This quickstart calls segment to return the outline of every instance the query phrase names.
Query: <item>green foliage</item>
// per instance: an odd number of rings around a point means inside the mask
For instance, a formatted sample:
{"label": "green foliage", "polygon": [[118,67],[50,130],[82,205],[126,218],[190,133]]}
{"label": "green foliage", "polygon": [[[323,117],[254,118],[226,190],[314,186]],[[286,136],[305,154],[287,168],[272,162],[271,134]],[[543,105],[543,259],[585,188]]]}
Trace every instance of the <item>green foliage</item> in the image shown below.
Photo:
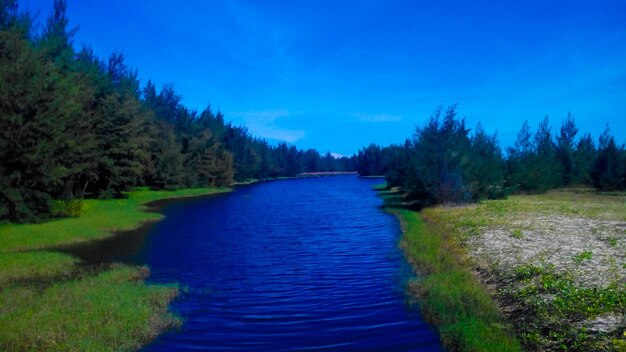
{"label": "green foliage", "polygon": [[20,31],[9,29],[0,32],[0,83],[0,132],[0,201],[6,209],[7,216],[16,221],[30,221],[38,219],[49,211],[48,206],[51,195],[61,193],[64,178],[68,176],[68,170],[63,164],[61,158],[64,148],[64,133],[72,108],[68,105],[71,100],[67,85],[54,66],[46,64],[37,51],[31,47]]}
{"label": "green foliage", "polygon": [[[389,179],[390,184],[401,185],[420,206],[436,203],[455,203],[467,201],[471,199],[496,198],[504,195],[504,162],[495,136],[488,136],[479,125],[471,136],[463,121],[456,119],[456,106],[451,106],[444,112],[440,106],[431,117],[426,126],[417,129],[412,141],[396,153],[393,169],[394,174]],[[403,158],[407,161],[401,162],[398,158]]]}
{"label": "green foliage", "polygon": [[56,200],[51,202],[50,208],[50,212],[52,216],[59,217],[79,217],[82,213],[85,207],[82,199],[76,198],[68,200]]}
{"label": "green foliage", "polygon": [[567,117],[563,122],[560,130],[560,134],[557,138],[557,153],[563,169],[562,182],[563,185],[568,186],[572,184],[575,179],[576,169],[576,165],[574,155],[574,143],[576,135],[578,131],[576,127],[574,119],[569,112]]}
{"label": "green foliage", "polygon": [[626,152],[623,147],[619,149],[612,135],[610,136],[608,126],[600,137],[597,157],[595,158],[591,172],[591,177],[596,188],[607,191],[620,190],[626,189]]}
{"label": "green foliage", "polygon": [[592,181],[590,173],[592,169],[593,163],[597,152],[592,138],[590,134],[585,134],[578,142],[574,151],[573,150],[574,167],[573,184],[586,185],[591,185]]}
{"label": "green foliage", "polygon": [[0,252],[0,288],[5,288],[11,285],[38,282],[48,282],[54,280],[69,278],[77,269],[76,265],[78,260],[68,255],[60,253],[43,251],[37,251],[35,252]]}
{"label": "green foliage", "polygon": [[[585,286],[565,271],[557,271],[556,265],[541,261],[518,260],[519,264],[511,268],[500,262],[490,262],[489,257],[473,256],[465,263],[473,266],[486,258],[488,263],[480,265],[487,271],[488,282],[500,286],[497,292],[498,299],[508,311],[512,306],[514,310],[510,314],[520,340],[527,350],[557,350],[586,351],[619,350],[616,346],[624,345],[620,329],[610,335],[596,331],[587,331],[584,324],[603,315],[620,316],[626,312],[626,293],[623,283],[619,281],[610,283],[605,286]],[[462,243],[469,236],[478,236],[490,229],[508,230],[514,238],[517,233],[521,234],[520,221],[527,222],[529,214],[538,214],[542,217],[560,216],[587,217],[593,219],[624,221],[624,194],[605,195],[589,190],[555,191],[539,195],[516,195],[503,199],[483,201],[474,206],[458,207],[432,207],[422,210],[422,217],[428,220],[426,227]],[[597,265],[589,262],[596,254],[589,251],[582,251],[570,259],[586,265]],[[456,253],[453,248],[446,248],[445,252]],[[415,251],[428,252],[424,247]],[[443,267],[448,266],[450,262],[442,262]],[[427,245],[431,238],[423,240]],[[606,238],[610,245],[611,238]]]}
{"label": "green foliage", "polygon": [[[509,187],[523,191],[532,192],[543,192],[561,185],[563,176],[563,167],[558,159],[557,148],[552,138],[551,129],[548,123],[548,119],[546,116],[542,121],[534,135],[531,139],[530,128],[526,120],[519,133],[515,146],[508,151],[509,157],[507,161],[508,167],[508,172],[507,179]],[[570,142],[563,139],[563,148],[565,148],[565,144]]]}
{"label": "green foliage", "polygon": [[594,185],[597,189],[607,191],[622,190],[626,188],[626,148],[618,146],[607,130],[600,138],[597,150],[590,135],[586,134],[577,140],[578,129],[571,114],[567,115],[555,140],[547,116],[542,120],[536,131],[532,132],[528,121],[524,121],[514,146],[508,148],[505,157],[501,152],[495,135],[487,135],[479,123],[472,134],[463,121],[456,118],[456,106],[451,106],[445,111],[439,106],[426,125],[417,128],[412,140],[407,140],[403,146],[392,145],[384,148],[372,145],[360,151],[356,161],[359,174],[364,175],[386,171],[387,184],[391,187],[400,187],[407,193],[412,205],[419,207],[441,203],[456,203],[474,200],[503,198],[513,192],[542,193],[561,186],[584,185]]}
{"label": "green foliage", "polygon": [[198,188],[194,189],[183,189],[175,191],[155,191],[144,189],[132,192],[122,199],[101,200],[89,199],[83,201],[84,209],[80,217],[58,219],[40,224],[28,224],[0,223],[0,248],[4,251],[20,251],[47,248],[70,244],[83,241],[98,239],[109,236],[111,231],[119,231],[128,230],[136,227],[143,222],[160,218],[161,214],[145,212],[144,205],[150,202],[162,199],[201,196],[228,191],[227,188]]}
{"label": "green foliage", "polygon": [[114,53],[105,61],[98,59],[88,47],[75,52],[71,41],[76,30],[68,28],[66,0],[54,0],[52,11],[40,33],[31,33],[30,18],[17,12],[17,1],[0,2],[0,139],[0,218],[20,222],[44,221],[51,213],[50,204],[55,204],[54,215],[78,213],[64,209],[54,199],[65,201],[77,198],[117,199],[135,186],[146,185],[156,189],[175,189],[183,187],[224,187],[236,181],[293,176],[303,172],[355,170],[357,157],[336,159],[329,152],[323,156],[315,150],[305,152],[285,143],[274,146],[252,136],[246,128],[226,123],[221,112],[213,113],[209,107],[199,115],[181,104],[182,97],[168,83],[159,90],[149,81],[141,91],[136,71],[126,65],[122,54]]}
{"label": "green foliage", "polygon": [[69,255],[40,249],[78,243],[110,236],[113,230],[128,230],[136,227],[144,221],[159,218],[159,214],[145,212],[145,204],[158,200],[176,197],[198,196],[226,191],[226,189],[188,189],[176,191],[152,191],[144,188],[127,195],[126,199],[102,200],[84,200],[84,212],[81,217],[57,219],[41,224],[0,223],[0,314],[0,350],[14,351],[31,350],[62,351],[112,351],[135,350],[167,328],[178,324],[177,319],[167,312],[167,305],[177,291],[170,287],[146,285],[143,280],[147,275],[147,269],[115,266],[95,268],[78,264],[79,260]]}
{"label": "green foliage", "polygon": [[514,238],[521,239],[523,238],[523,233],[520,229],[516,229],[512,231],[512,235]]}
{"label": "green foliage", "polygon": [[138,269],[119,266],[95,276],[57,283],[42,290],[31,287],[22,287],[18,286],[4,289],[0,294],[0,299],[3,303],[0,307],[0,349],[8,351],[29,351],[33,350],[58,351],[128,351],[135,350],[165,328],[178,325],[177,319],[166,312],[167,304],[176,293],[176,288],[149,286],[139,280],[146,274]]}
{"label": "green foliage", "polygon": [[520,351],[521,347],[515,338],[511,328],[505,322],[500,312],[488,293],[462,265],[463,251],[452,237],[447,236],[432,224],[423,221],[419,213],[407,210],[400,210],[399,214],[403,227],[403,244],[409,257],[417,266],[423,277],[414,284],[420,303],[420,308],[428,319],[432,321],[439,329],[443,343],[449,350],[480,351]]}
{"label": "green foliage", "polygon": [[384,175],[388,172],[387,165],[384,154],[384,149],[379,146],[375,144],[371,144],[367,147],[359,150],[357,157],[358,168],[357,170],[361,176],[379,176]]}
{"label": "green foliage", "polygon": [[574,258],[573,258],[576,263],[576,264],[580,264],[584,261],[586,260],[590,260],[592,257],[592,252],[587,250],[585,250],[574,256]]}

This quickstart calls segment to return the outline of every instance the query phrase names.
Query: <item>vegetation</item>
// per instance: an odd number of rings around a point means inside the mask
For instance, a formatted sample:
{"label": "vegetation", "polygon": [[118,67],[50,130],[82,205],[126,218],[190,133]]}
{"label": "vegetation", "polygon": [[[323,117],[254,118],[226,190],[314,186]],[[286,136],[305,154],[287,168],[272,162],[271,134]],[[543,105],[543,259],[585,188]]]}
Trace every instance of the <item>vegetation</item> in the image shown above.
{"label": "vegetation", "polygon": [[72,280],[57,282],[42,290],[35,289],[31,287],[15,286],[3,289],[0,296],[3,303],[0,307],[0,349],[8,351],[134,351],[165,328],[179,324],[176,318],[167,313],[167,305],[176,292],[176,288],[171,288],[145,285],[141,280],[145,273],[136,268],[117,266],[96,275],[77,278]]}
{"label": "vegetation", "polygon": [[62,351],[132,351],[165,329],[179,324],[178,320],[167,312],[167,305],[177,292],[175,287],[146,285],[143,280],[148,274],[148,269],[115,265],[94,268],[82,265],[78,259],[63,253],[55,252],[51,248],[110,236],[113,231],[133,229],[143,222],[159,219],[161,214],[145,212],[147,203],[163,199],[206,195],[227,191],[228,189],[204,189],[168,191],[156,191],[141,189],[129,194],[124,199],[101,200],[89,199],[84,201],[81,217],[69,217],[38,224],[18,224],[5,222],[0,225],[0,302],[0,350],[14,351],[31,350]]}
{"label": "vegetation", "polygon": [[496,135],[488,135],[479,124],[473,131],[466,127],[464,119],[457,119],[456,104],[443,111],[443,107],[438,107],[425,126],[417,128],[412,139],[406,140],[404,145],[394,145],[383,148],[372,144],[359,152],[357,159],[357,169],[361,175],[385,174],[389,187],[401,187],[414,208],[420,208],[435,204],[456,204],[485,199],[498,199],[514,193],[541,193],[561,186],[582,185],[593,186],[602,191],[626,190],[626,148],[617,144],[607,128],[600,137],[596,147],[589,133],[577,139],[578,130],[571,114],[564,120],[558,135],[553,136],[547,116],[540,124],[533,135],[529,123],[524,122],[514,145],[503,153],[498,144]]}
{"label": "vegetation", "polygon": [[199,188],[197,189],[184,189],[173,191],[154,191],[146,189],[140,189],[127,195],[127,198],[106,200],[87,199],[83,201],[85,209],[79,217],[56,219],[45,223],[33,224],[26,224],[6,223],[0,224],[0,252],[11,252],[47,248],[106,237],[113,231],[120,231],[135,228],[139,223],[158,219],[163,215],[145,212],[145,204],[161,199],[187,197],[205,195],[227,191],[227,188]]}
{"label": "vegetation", "polygon": [[[457,351],[520,351],[521,347],[515,338],[512,329],[505,321],[503,316],[485,288],[477,282],[466,266],[463,251],[457,239],[446,234],[436,224],[423,221],[419,213],[405,209],[395,209],[403,228],[402,246],[410,259],[420,272],[420,278],[412,285],[412,289],[419,299],[420,307],[426,318],[438,327],[442,341],[448,350]],[[393,194],[386,194],[387,205],[392,205],[396,200]]]}
{"label": "vegetation", "polygon": [[0,83],[0,166],[0,218],[18,222],[37,222],[55,215],[73,215],[64,211],[53,214],[55,200],[68,201],[86,198],[118,198],[136,186],[148,186],[154,189],[174,189],[186,187],[215,187],[228,186],[234,181],[294,176],[303,172],[354,170],[354,159],[336,159],[328,153],[323,156],[315,150],[303,151],[283,143],[272,147],[265,141],[251,136],[247,129],[226,122],[221,112],[213,112],[210,106],[199,113],[182,105],[182,98],[169,83],[158,90],[150,80],[142,88],[137,76],[137,72],[126,65],[122,54],[114,53],[106,60],[100,60],[88,46],[76,51],[71,40],[76,30],[68,28],[65,0],[55,0],[52,12],[40,34],[32,30],[30,15],[18,12],[17,0],[0,1]]}
{"label": "vegetation", "polygon": [[[480,273],[481,280],[494,288],[491,293],[513,324],[520,340],[526,349],[585,351],[622,350],[625,345],[622,317],[626,314],[626,294],[624,265],[626,265],[624,231],[626,194],[597,194],[588,189],[566,191],[550,192],[546,194],[512,196],[504,200],[485,200],[474,206],[452,207],[430,207],[422,210],[421,217],[427,220],[424,228],[433,229],[433,233],[454,240],[461,247],[445,251],[459,258],[465,258],[463,265]],[[418,214],[403,210],[417,218]],[[409,250],[411,257],[419,255]]]}

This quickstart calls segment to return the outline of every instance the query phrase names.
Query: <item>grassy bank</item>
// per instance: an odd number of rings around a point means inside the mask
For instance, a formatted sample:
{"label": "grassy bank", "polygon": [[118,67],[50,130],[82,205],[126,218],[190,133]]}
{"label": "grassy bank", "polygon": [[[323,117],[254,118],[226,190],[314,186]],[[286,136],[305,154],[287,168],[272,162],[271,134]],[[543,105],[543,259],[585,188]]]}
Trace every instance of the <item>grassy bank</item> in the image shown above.
{"label": "grassy bank", "polygon": [[41,224],[0,223],[0,350],[13,351],[129,351],[137,348],[151,339],[162,330],[178,324],[177,320],[167,312],[167,305],[177,292],[175,287],[146,285],[143,280],[148,274],[148,269],[117,265],[90,268],[81,265],[79,260],[69,255],[54,251],[54,247],[104,238],[112,235],[115,231],[128,230],[138,227],[142,222],[159,220],[163,215],[144,211],[148,203],[165,199],[202,196],[225,191],[229,189],[190,189],[174,191],[153,191],[142,189],[129,194],[128,198],[112,200],[86,200],[81,217],[57,219]]}
{"label": "grassy bank", "polygon": [[408,210],[398,210],[397,213],[402,223],[404,234],[402,245],[407,253],[422,275],[420,279],[412,284],[412,291],[419,297],[421,310],[427,318],[438,327],[443,342],[448,350],[459,351],[521,351],[520,345],[514,337],[512,329],[506,324],[502,314],[488,292],[475,278],[464,264],[464,253],[455,240],[447,236],[436,227],[423,221],[419,213]]}
{"label": "grassy bank", "polygon": [[[455,319],[478,317],[482,323],[491,321],[498,325],[497,311],[501,311],[513,326],[524,350],[608,351],[626,351],[624,329],[626,325],[626,196],[622,194],[597,194],[587,190],[569,190],[529,196],[514,196],[504,200],[483,201],[479,204],[456,207],[436,207],[424,209],[420,214],[406,210],[397,211],[405,227],[405,244],[409,255],[426,275],[416,286],[426,312],[441,329],[444,340],[449,333],[447,327]],[[474,331],[489,331],[489,328],[477,328],[464,323],[459,333],[452,333],[452,340],[463,341],[457,334],[478,342],[474,350],[486,350],[484,337],[472,336]],[[470,306],[485,303],[485,307],[476,312]],[[497,303],[499,309],[493,309],[493,302]],[[436,273],[444,273],[442,279]]]}
{"label": "grassy bank", "polygon": [[462,248],[458,242],[435,225],[424,221],[420,213],[394,206],[399,200],[399,195],[378,188],[390,211],[397,215],[401,223],[403,231],[402,246],[411,262],[421,275],[418,280],[410,284],[411,293],[418,297],[422,312],[427,320],[437,326],[444,346],[450,351],[520,351],[521,347],[515,338],[511,327],[507,325],[499,309],[486,290],[466,267],[466,257]]}

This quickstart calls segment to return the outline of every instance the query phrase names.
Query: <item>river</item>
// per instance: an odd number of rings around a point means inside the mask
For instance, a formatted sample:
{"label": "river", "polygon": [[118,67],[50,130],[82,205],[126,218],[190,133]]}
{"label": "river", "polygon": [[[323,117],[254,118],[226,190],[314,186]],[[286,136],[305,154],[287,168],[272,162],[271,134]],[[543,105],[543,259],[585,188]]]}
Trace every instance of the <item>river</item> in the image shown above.
{"label": "river", "polygon": [[182,289],[182,295],[172,303],[172,310],[185,319],[181,330],[164,333],[142,351],[229,350],[296,351],[314,350],[441,351],[439,339],[432,327],[423,322],[415,305],[406,294],[406,284],[412,273],[398,245],[400,230],[397,219],[380,209],[382,202],[371,188],[381,180],[345,176],[274,181],[239,187],[234,192],[212,197],[170,203],[161,210],[167,216],[146,232],[113,241],[126,241],[127,251],[109,255],[109,259],[148,265],[151,270],[150,283],[178,283]]}

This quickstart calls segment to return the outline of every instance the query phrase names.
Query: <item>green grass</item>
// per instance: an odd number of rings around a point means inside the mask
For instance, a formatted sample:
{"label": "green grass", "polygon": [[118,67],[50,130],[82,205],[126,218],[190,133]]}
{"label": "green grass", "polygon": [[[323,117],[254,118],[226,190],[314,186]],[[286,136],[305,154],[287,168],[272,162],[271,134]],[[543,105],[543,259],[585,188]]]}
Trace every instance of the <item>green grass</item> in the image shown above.
{"label": "green grass", "polygon": [[147,269],[119,266],[111,268],[100,268],[98,273],[80,264],[78,259],[64,253],[54,252],[53,247],[104,238],[112,235],[113,231],[128,230],[138,227],[142,222],[160,219],[162,214],[146,212],[146,204],[158,200],[206,195],[228,191],[223,189],[187,189],[175,191],[151,191],[143,188],[131,193],[126,199],[106,200],[85,200],[81,217],[63,218],[39,224],[20,224],[0,223],[0,351],[128,351],[135,350],[160,332],[179,323],[176,318],[167,312],[167,306],[178,290],[172,287],[146,285],[142,279],[147,276]]}
{"label": "green grass", "polygon": [[176,288],[149,286],[143,283],[141,270],[129,267],[117,267],[98,275],[76,280],[57,283],[42,291],[19,286],[5,289],[0,293],[0,350],[11,351],[128,351],[135,350],[165,328],[179,324],[176,318],[167,313],[167,305],[176,292]]}
{"label": "green grass", "polygon": [[487,291],[464,266],[464,254],[462,249],[454,239],[439,231],[436,227],[424,222],[420,213],[408,210],[401,209],[396,211],[403,225],[403,247],[422,275],[415,285],[421,309],[425,316],[438,327],[442,341],[448,350],[461,351],[521,351],[520,345],[514,336],[513,330],[505,321],[499,310]]}
{"label": "green grass", "polygon": [[78,261],[76,258],[62,253],[38,251],[34,252],[0,253],[0,289],[14,283],[45,282],[69,277],[77,270],[76,265]]}
{"label": "green grass", "polygon": [[222,192],[229,190],[225,188],[217,189],[199,189],[185,189],[174,191],[152,191],[144,189],[133,192],[125,199],[101,200],[85,200],[83,213],[80,217],[56,219],[41,224],[20,224],[6,223],[0,224],[0,251],[4,252],[46,248],[96,239],[110,236],[113,231],[133,229],[145,221],[161,219],[162,214],[145,212],[145,204],[162,199],[199,196]]}
{"label": "green grass", "polygon": [[586,250],[574,256],[574,258],[573,258],[576,263],[576,264],[580,265],[583,261],[592,259],[593,254],[592,253],[591,251]]}
{"label": "green grass", "polygon": [[514,238],[521,239],[524,237],[523,234],[522,230],[518,229],[516,229],[512,231],[512,235]]}

